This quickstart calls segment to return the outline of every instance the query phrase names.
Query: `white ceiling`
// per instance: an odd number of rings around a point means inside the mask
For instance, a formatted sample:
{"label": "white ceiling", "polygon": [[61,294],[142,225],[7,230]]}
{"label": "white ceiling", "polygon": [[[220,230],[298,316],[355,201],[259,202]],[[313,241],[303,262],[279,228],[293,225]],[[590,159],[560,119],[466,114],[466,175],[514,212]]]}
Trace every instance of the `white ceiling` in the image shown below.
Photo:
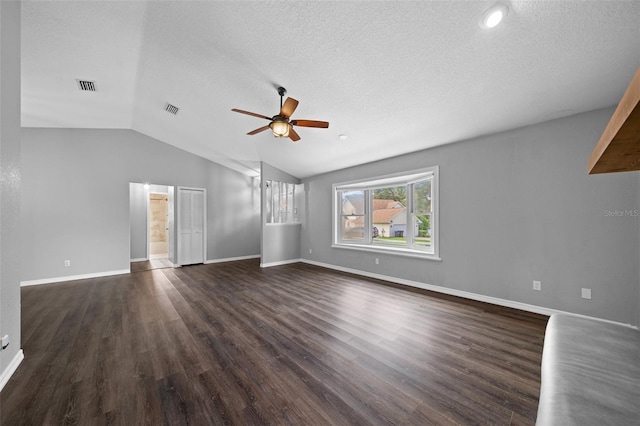
{"label": "white ceiling", "polygon": [[[300,178],[616,104],[640,63],[640,1],[510,1],[507,19],[492,31],[479,27],[481,16],[495,1],[344,1],[340,2],[158,1],[94,1],[48,2],[22,1],[22,125],[26,127],[111,128],[132,129],[247,174],[257,171],[261,160]],[[245,133],[268,123],[264,120],[231,112],[233,107],[271,116],[279,111],[279,84],[301,103],[292,118],[330,121],[330,129],[296,128],[302,140],[276,139],[268,131],[249,137]],[[75,79],[96,81],[97,93],[79,91]],[[175,117],[163,110],[168,102],[181,108]]]}

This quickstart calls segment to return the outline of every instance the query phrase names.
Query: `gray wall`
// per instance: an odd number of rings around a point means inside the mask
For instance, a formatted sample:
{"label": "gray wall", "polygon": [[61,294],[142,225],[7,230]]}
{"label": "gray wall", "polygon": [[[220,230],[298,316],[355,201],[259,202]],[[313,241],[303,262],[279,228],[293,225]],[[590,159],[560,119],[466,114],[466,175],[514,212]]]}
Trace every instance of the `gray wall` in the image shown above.
{"label": "gray wall", "polygon": [[[24,128],[22,132],[22,156],[23,178],[21,216],[24,229],[22,256],[28,266],[22,269],[21,280],[27,281],[125,270],[129,269],[130,198],[129,182],[151,182],[167,185],[177,185],[206,188],[208,197],[218,200],[209,204],[207,221],[209,245],[208,260],[259,254],[259,214],[246,212],[257,212],[258,191],[253,189],[251,178],[131,130],[50,129]],[[240,224],[226,244],[218,243],[223,236],[211,232],[229,232],[218,230],[215,221],[228,214],[227,209],[241,203],[244,212],[237,212]],[[64,259],[71,260],[71,267],[64,267]]]}
{"label": "gray wall", "polygon": [[[300,232],[301,225],[287,224],[267,224],[266,211],[266,186],[263,184],[261,192],[262,202],[262,239],[261,264],[264,266],[292,261],[300,258]],[[261,179],[263,183],[272,180],[289,183],[300,184],[299,179],[280,170],[262,161],[261,166]],[[296,197],[305,197],[296,187]]]}
{"label": "gray wall", "polygon": [[[639,257],[638,218],[633,216],[614,217],[605,212],[638,209],[638,174],[628,173],[589,176],[587,172],[587,161],[614,109],[609,108],[472,140],[444,146],[311,178],[304,180],[307,204],[301,240],[301,256],[309,260],[492,297],[634,324],[639,324]],[[332,184],[357,179],[416,169],[433,165],[440,165],[440,252],[442,262],[331,248]],[[592,300],[581,299],[581,287],[592,288]],[[532,280],[542,280],[542,291],[532,291]],[[374,265],[374,257],[380,258],[380,265]]]}
{"label": "gray wall", "polygon": [[207,255],[209,259],[220,259],[249,256],[260,256],[260,190],[259,179],[246,176],[225,167],[210,168],[207,178],[207,211],[209,218],[207,225],[208,238]]}
{"label": "gray wall", "polygon": [[129,217],[130,225],[130,259],[134,260],[147,258],[147,194],[142,183],[130,183],[130,201],[129,199],[130,213]]}
{"label": "gray wall", "polygon": [[20,261],[19,248],[21,239],[19,218],[21,178],[20,161],[20,2],[0,1],[0,336],[8,334],[11,340],[6,350],[0,352],[0,376],[6,374],[8,366],[21,349],[20,320]]}

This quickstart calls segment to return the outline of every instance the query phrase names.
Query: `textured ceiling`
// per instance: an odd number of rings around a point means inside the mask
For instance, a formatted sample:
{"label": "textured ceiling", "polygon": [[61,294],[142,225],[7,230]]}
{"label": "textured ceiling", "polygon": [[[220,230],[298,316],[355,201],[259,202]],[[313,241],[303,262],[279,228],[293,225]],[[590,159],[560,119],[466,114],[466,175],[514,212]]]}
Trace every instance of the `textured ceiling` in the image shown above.
{"label": "textured ceiling", "polygon": [[[478,25],[484,11],[495,2],[480,1],[272,2],[100,1],[42,2],[22,1],[22,125],[26,127],[111,128],[132,129],[247,174],[255,174],[261,160],[300,178],[616,104],[640,63],[640,1],[508,1],[510,12],[502,24],[490,31]],[[270,116],[279,112],[278,85],[286,87],[288,94],[301,102],[292,118],[330,121],[329,129],[297,128],[302,140],[275,139],[268,131],[249,137],[246,133],[268,122],[229,111],[234,107]],[[79,92],[75,79],[96,81],[97,93]],[[181,108],[175,117],[163,110],[168,102]]]}

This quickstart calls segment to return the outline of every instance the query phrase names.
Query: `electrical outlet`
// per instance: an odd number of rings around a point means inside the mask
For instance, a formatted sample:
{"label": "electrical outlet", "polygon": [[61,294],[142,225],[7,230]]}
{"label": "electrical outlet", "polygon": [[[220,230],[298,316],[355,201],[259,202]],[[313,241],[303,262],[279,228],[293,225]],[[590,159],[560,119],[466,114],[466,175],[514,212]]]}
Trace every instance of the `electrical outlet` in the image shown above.
{"label": "electrical outlet", "polygon": [[533,290],[540,291],[541,289],[541,281],[535,281],[534,279],[533,284]]}
{"label": "electrical outlet", "polygon": [[375,258],[375,263],[376,265],[379,264],[379,258]]}
{"label": "electrical outlet", "polygon": [[311,248],[309,250],[309,254],[312,254],[313,252]]}
{"label": "electrical outlet", "polygon": [[70,260],[65,260],[64,262],[64,266],[66,267],[70,267],[71,263]]}
{"label": "electrical outlet", "polygon": [[581,297],[584,299],[591,299],[592,297],[591,293],[591,289],[587,288],[582,288],[581,291]]}

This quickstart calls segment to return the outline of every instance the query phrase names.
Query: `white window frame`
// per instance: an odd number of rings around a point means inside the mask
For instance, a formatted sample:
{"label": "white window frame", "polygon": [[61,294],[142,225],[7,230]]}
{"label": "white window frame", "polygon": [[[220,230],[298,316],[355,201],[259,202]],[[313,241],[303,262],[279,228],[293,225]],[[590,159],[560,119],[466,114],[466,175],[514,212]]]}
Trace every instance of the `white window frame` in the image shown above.
{"label": "white window frame", "polygon": [[[333,248],[356,250],[381,253],[385,253],[440,261],[439,252],[439,166],[433,166],[417,170],[375,177],[367,179],[332,184],[332,225],[333,229],[332,244]],[[371,194],[375,189],[390,186],[407,186],[407,192],[407,246],[395,246],[380,244],[374,244],[372,240],[372,198]],[[414,233],[412,223],[413,213],[413,192],[411,184],[422,181],[427,179],[431,179],[431,215],[430,219],[431,233],[431,246],[427,248],[413,245]],[[341,240],[341,229],[342,209],[341,192],[350,190],[365,190],[364,241]]]}

